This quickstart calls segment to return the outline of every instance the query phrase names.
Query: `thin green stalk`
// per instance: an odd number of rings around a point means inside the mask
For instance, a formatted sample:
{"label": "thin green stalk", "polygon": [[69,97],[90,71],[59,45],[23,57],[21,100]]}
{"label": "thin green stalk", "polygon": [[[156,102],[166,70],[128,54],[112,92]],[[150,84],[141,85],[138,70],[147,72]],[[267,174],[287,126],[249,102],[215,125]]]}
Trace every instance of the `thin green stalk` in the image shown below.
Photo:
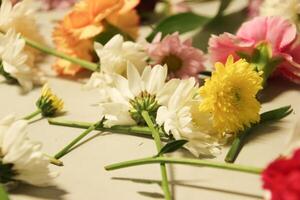
{"label": "thin green stalk", "polygon": [[139,159],[122,162],[113,164],[106,166],[105,165],[105,169],[109,171],[114,170],[141,165],[159,163],[170,163],[177,164],[190,165],[202,167],[208,167],[221,169],[235,171],[248,173],[253,174],[261,174],[263,170],[264,169],[260,168],[249,166],[234,164],[224,163],[220,162],[188,158],[184,158],[164,157],[161,156],[157,157],[150,157]]}
{"label": "thin green stalk", "polygon": [[256,124],[254,124],[249,128],[245,129],[244,131],[239,133],[237,137],[234,140],[225,158],[225,161],[229,163],[233,163],[236,159],[241,151],[244,145],[246,140],[253,132],[257,127],[263,124],[276,121],[281,119],[287,116],[292,113],[293,109],[289,106],[285,106],[276,109],[265,112],[260,115],[260,122]]}
{"label": "thin green stalk", "polygon": [[22,118],[25,120],[29,120],[33,118],[41,113],[41,111],[42,110],[38,109],[37,110]]}
{"label": "thin green stalk", "polygon": [[98,71],[100,70],[100,66],[97,64],[84,60],[70,56],[64,53],[60,52],[56,50],[43,45],[30,39],[23,37],[27,45],[39,50],[45,53],[67,60],[75,64],[77,64],[89,70],[94,71]]}
{"label": "thin green stalk", "polygon": [[92,125],[81,134],[73,140],[66,146],[55,155],[54,158],[59,159],[68,153],[71,148],[75,145],[82,139],[87,135],[98,127],[102,122],[102,119],[101,121],[96,123]]}
{"label": "thin green stalk", "polygon": [[9,197],[5,189],[4,185],[0,183],[0,199],[3,200],[9,200]]}
{"label": "thin green stalk", "polygon": [[[95,129],[104,132],[109,132],[123,134],[127,134],[145,137],[152,137],[152,133],[150,129],[148,127],[136,126],[114,126],[110,128],[106,128],[100,126]],[[69,127],[86,129],[90,127],[93,123],[88,122],[74,121],[61,119],[51,118],[53,119],[48,119],[49,124],[53,125],[64,126]],[[162,139],[166,139],[164,134],[163,132],[159,132],[160,136]]]}
{"label": "thin green stalk", "polygon": [[47,157],[48,157],[49,160],[51,164],[53,164],[57,166],[63,166],[63,162],[47,154],[43,154]]}
{"label": "thin green stalk", "polygon": [[[147,111],[142,111],[142,115],[147,124],[150,129],[152,133],[152,138],[153,136],[156,146],[157,150],[159,153],[162,147],[162,143],[160,137],[160,135],[156,128],[155,128],[153,123]],[[164,192],[166,200],[171,200],[171,193],[170,193],[168,180],[166,167],[165,163],[160,163],[161,174],[162,178],[162,188]]]}

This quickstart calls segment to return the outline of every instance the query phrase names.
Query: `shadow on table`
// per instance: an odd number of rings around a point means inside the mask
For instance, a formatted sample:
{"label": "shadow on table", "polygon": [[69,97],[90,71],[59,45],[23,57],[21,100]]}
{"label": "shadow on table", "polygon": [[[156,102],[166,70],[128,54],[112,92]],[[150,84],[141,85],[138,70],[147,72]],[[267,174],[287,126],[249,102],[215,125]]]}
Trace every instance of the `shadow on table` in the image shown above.
{"label": "shadow on table", "polygon": [[274,133],[278,134],[278,131],[281,130],[282,130],[282,134],[287,134],[283,131],[286,130],[279,124],[284,123],[281,121],[279,121],[273,124],[269,123],[263,126],[260,126],[254,129],[245,141],[245,144],[252,142],[256,142],[263,141],[267,139],[265,136],[268,135],[272,135],[272,133]]}
{"label": "shadow on table", "polygon": [[[263,199],[263,197],[259,195],[246,193],[237,191],[224,189],[220,188],[214,188],[207,186],[195,185],[187,183],[186,182],[188,181],[181,180],[177,180],[175,181],[169,181],[170,185],[173,186],[179,186],[193,188],[198,189],[205,190],[222,193],[225,193],[238,196],[247,197],[257,199]],[[124,181],[128,181],[136,183],[147,184],[156,184],[160,186],[161,185],[161,181],[152,179],[142,179],[132,178],[116,177],[111,178],[114,180]],[[163,196],[163,194],[152,192],[154,193],[149,192],[139,191],[138,193],[144,196],[155,198],[162,198]]]}
{"label": "shadow on table", "polygon": [[300,85],[298,85],[282,78],[278,77],[276,78],[274,78],[269,81],[266,87],[263,91],[264,92],[260,93],[259,98],[260,102],[263,103],[269,102],[273,100],[286,92],[291,91],[300,91]]}
{"label": "shadow on table", "polygon": [[62,197],[68,193],[64,190],[55,186],[41,187],[37,187],[25,184],[22,184],[21,186],[16,189],[12,191],[12,194],[19,195],[24,195],[31,196],[44,199],[51,200],[61,200],[65,199]]}

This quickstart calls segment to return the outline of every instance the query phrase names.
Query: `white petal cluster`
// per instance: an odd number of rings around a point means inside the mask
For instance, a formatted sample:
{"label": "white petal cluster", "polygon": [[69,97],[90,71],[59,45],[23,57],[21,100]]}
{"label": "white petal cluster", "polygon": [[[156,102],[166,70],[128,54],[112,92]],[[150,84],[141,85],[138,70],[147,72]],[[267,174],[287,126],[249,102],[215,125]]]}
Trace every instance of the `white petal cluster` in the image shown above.
{"label": "white petal cluster", "polygon": [[190,152],[196,156],[205,155],[215,155],[220,152],[218,138],[214,136],[213,132],[212,124],[209,119],[209,116],[205,116],[205,113],[201,113],[198,111],[199,99],[196,99],[195,97],[197,89],[195,86],[195,80],[192,78],[180,81],[178,86],[170,98],[166,105],[162,106],[158,109],[157,116],[156,120],[157,124],[162,125],[167,133],[171,133],[175,139],[184,139],[189,141],[185,146]]}
{"label": "white petal cluster", "polygon": [[14,166],[12,168],[16,173],[13,179],[16,180],[39,186],[47,186],[55,175],[55,174],[50,172],[49,167],[49,160],[41,151],[41,144],[30,141],[27,136],[27,122],[22,120],[18,121],[17,122],[13,116],[8,116],[0,121],[0,142],[1,156],[2,164],[11,164]]}
{"label": "white petal cluster", "polygon": [[[11,0],[2,0],[0,11],[0,31],[6,32],[10,29],[14,29],[18,33],[34,41],[41,43],[44,41],[42,35],[41,35],[37,24],[35,18],[35,11],[32,5],[33,4],[32,0],[23,0],[12,6]],[[27,61],[32,68],[39,52],[37,50],[27,47],[25,49],[28,56]]]}
{"label": "white petal cluster", "polygon": [[298,25],[299,25],[299,21],[298,16],[300,13],[300,4],[299,0],[264,0],[260,7],[259,12],[260,15],[263,16],[280,16],[286,19],[290,20]]}
{"label": "white petal cluster", "polygon": [[85,86],[86,89],[99,89],[101,96],[106,97],[106,89],[112,88],[112,81],[110,77],[114,75],[112,74],[126,75],[127,64],[130,64],[134,66],[141,72],[147,64],[146,65],[146,60],[147,56],[142,45],[129,41],[124,42],[124,38],[120,35],[115,35],[114,37],[103,46],[103,45],[99,43],[95,43],[94,48],[100,60],[101,72],[94,72]]}
{"label": "white petal cluster", "polygon": [[109,97],[109,101],[105,103],[100,104],[101,109],[107,120],[106,119],[105,126],[122,125],[133,125],[137,123],[131,118],[129,111],[131,107],[130,101],[143,92],[146,92],[156,97],[158,104],[161,105],[168,101],[170,95],[176,87],[179,81],[179,80],[174,79],[166,83],[167,73],[167,68],[160,65],[157,65],[152,68],[149,66],[146,67],[141,76],[138,70],[132,65],[130,63],[127,67],[127,78],[124,77],[118,74],[113,75],[113,87],[108,91]]}
{"label": "white petal cluster", "polygon": [[146,65],[146,57],[147,57],[142,45],[129,41],[124,41],[124,39],[120,34],[116,35],[109,41],[103,46],[103,45],[99,43],[95,43],[95,50],[97,54],[100,59],[101,70],[107,73],[125,74],[126,72],[127,62],[133,65],[141,72]]}
{"label": "white petal cluster", "polygon": [[[165,66],[157,65],[153,67],[147,66],[141,74],[138,71],[134,66],[129,64],[127,67],[127,79],[123,76],[115,74],[113,77],[112,86],[108,93],[109,97],[108,101],[100,104],[101,111],[107,121],[103,122],[105,126],[110,127],[116,125],[136,125],[137,121],[132,116],[130,112],[132,109],[132,101],[143,93],[149,94],[155,97],[158,107],[156,118],[156,122],[163,127],[167,134],[172,134],[177,139],[185,139],[189,141],[185,147],[197,156],[202,155],[210,156],[219,153],[219,147],[218,139],[212,134],[212,128],[211,123],[208,122],[208,117],[200,114],[194,115],[194,112],[199,109],[195,107],[195,101],[194,97],[197,89],[195,79],[191,78],[187,80],[172,79],[167,82],[167,67]],[[200,122],[193,118],[196,116],[201,118]]]}
{"label": "white petal cluster", "polygon": [[44,82],[44,78],[40,72],[35,68],[31,67],[28,63],[28,54],[24,51],[25,45],[25,41],[20,38],[20,34],[16,34],[14,30],[9,29],[6,34],[0,36],[0,59],[2,63],[3,70],[12,77],[18,81],[18,82],[24,90],[26,92],[32,89],[34,85],[39,85]]}

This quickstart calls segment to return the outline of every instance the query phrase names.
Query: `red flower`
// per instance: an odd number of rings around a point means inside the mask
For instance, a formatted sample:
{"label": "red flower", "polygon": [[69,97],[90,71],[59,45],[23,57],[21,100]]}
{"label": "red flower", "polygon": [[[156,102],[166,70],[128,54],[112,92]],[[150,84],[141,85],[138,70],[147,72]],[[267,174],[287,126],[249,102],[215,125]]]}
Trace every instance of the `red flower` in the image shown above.
{"label": "red flower", "polygon": [[298,149],[291,158],[280,158],[274,161],[266,168],[262,174],[262,178],[264,183],[263,188],[267,190],[271,193],[271,200],[300,200],[300,149]]}

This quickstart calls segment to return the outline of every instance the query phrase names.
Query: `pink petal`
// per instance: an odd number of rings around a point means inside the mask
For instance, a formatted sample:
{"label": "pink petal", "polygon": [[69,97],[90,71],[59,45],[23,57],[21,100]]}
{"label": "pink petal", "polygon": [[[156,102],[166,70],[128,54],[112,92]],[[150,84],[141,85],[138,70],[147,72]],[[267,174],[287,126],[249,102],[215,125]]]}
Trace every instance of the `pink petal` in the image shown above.
{"label": "pink petal", "polygon": [[243,23],[239,30],[238,29],[237,36],[240,38],[251,41],[255,41],[257,43],[264,41],[269,42],[272,46],[273,52],[278,52],[282,51],[287,48],[295,41],[297,32],[295,25],[289,22],[289,21],[278,16],[271,17],[257,17],[247,22]]}
{"label": "pink petal", "polygon": [[210,58],[213,63],[216,62],[221,62],[225,63],[229,55],[233,55],[235,60],[239,58],[239,57],[236,53],[237,51],[241,51],[245,53],[249,53],[252,51],[253,47],[256,44],[252,41],[249,41],[241,39],[229,33],[224,33],[218,36],[212,35],[212,36],[209,40],[209,46],[208,50],[210,55]]}

